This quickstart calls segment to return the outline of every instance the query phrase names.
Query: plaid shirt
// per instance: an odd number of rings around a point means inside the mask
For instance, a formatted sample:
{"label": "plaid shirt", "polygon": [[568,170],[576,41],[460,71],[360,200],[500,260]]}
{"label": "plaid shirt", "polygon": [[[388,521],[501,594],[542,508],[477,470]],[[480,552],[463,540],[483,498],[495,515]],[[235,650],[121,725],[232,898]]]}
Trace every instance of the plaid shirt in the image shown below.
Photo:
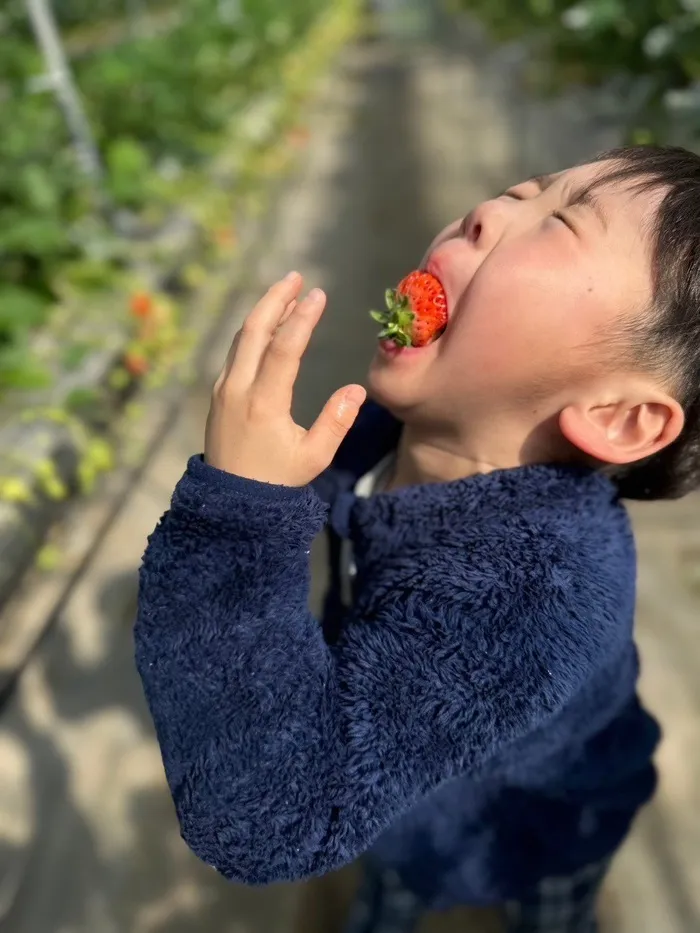
{"label": "plaid shirt", "polygon": [[[601,886],[611,861],[607,859],[601,862],[586,866],[570,876],[545,878],[522,900],[509,902],[503,906],[506,933],[597,933],[596,905]],[[344,933],[413,933],[420,920],[423,910],[419,900],[413,893],[403,887],[397,874],[392,871],[377,872],[367,868],[363,884],[353,907]]]}

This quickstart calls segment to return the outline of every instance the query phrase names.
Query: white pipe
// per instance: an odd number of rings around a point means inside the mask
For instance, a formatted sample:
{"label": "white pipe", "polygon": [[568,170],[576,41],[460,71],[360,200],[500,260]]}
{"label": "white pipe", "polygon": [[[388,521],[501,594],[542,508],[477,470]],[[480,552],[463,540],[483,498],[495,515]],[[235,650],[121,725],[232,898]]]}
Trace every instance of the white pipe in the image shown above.
{"label": "white pipe", "polygon": [[73,140],[78,161],[83,171],[98,186],[103,176],[100,158],[86,114],[66,58],[60,36],[49,0],[25,0],[28,12],[37,41],[43,53],[47,68],[45,83],[55,94],[60,105]]}

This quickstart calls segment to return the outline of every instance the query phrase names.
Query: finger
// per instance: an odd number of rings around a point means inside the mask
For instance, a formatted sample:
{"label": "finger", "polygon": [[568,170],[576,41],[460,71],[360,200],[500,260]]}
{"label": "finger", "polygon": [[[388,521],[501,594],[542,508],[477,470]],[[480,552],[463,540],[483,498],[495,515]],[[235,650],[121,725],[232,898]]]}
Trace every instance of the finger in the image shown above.
{"label": "finger", "polygon": [[263,358],[254,387],[255,396],[261,399],[271,408],[279,409],[283,407],[288,411],[291,407],[293,388],[299,369],[301,358],[308,345],[311,335],[323,312],[326,304],[326,295],[319,289],[313,289],[305,299],[298,303],[294,311],[278,329]]}
{"label": "finger", "polygon": [[228,376],[237,352],[237,349],[240,342],[242,332],[240,328],[235,335],[223,366],[217,379],[215,384],[215,388],[220,388],[223,384]]}
{"label": "finger", "polygon": [[359,410],[366,398],[366,391],[361,385],[350,385],[336,392],[329,400],[318,418],[307,433],[304,442],[312,466],[319,474],[330,465],[342,441],[355,421]]}
{"label": "finger", "polygon": [[291,302],[296,300],[302,286],[302,277],[297,273],[290,273],[286,278],[274,284],[247,317],[242,327],[236,347],[232,347],[226,362],[227,378],[233,378],[242,384],[250,384],[254,379],[263,355],[279,323]]}
{"label": "finger", "polygon": [[278,327],[285,323],[291,315],[296,307],[298,303],[296,299],[293,299],[289,304],[282,317],[279,322]]}

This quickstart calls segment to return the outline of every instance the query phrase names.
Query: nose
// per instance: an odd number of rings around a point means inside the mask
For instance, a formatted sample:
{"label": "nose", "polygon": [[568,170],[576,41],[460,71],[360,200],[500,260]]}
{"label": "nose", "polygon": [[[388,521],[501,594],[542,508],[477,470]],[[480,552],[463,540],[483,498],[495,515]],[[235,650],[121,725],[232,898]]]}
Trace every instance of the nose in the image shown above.
{"label": "nose", "polygon": [[503,205],[499,201],[491,200],[482,203],[468,214],[462,222],[460,233],[465,239],[480,250],[488,251],[496,244],[501,237],[506,223],[506,219]]}

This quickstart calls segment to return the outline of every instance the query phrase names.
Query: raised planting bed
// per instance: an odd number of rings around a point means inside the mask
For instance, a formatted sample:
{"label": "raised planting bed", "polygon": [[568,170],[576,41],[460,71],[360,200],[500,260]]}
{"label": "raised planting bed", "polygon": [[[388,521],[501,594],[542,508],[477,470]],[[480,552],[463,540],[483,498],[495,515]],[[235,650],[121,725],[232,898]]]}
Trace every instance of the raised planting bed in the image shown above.
{"label": "raised planting bed", "polygon": [[88,212],[76,219],[74,229],[82,252],[56,264],[49,278],[53,298],[33,327],[24,327],[12,352],[17,351],[17,379],[0,395],[0,607],[7,601],[28,566],[39,556],[49,528],[59,519],[73,496],[92,491],[100,474],[111,468],[118,456],[109,434],[126,401],[141,389],[187,379],[191,356],[222,310],[226,289],[213,290],[204,286],[217,276],[229,289],[245,271],[246,255],[254,248],[259,222],[277,181],[293,163],[303,136],[298,127],[310,89],[358,24],[358,4],[353,0],[343,0],[318,8],[302,33],[290,42],[244,107],[237,107],[216,138],[209,141],[208,152],[192,162],[180,161],[172,177],[152,178],[155,191],[167,194],[121,219],[122,230],[131,227],[129,236],[121,235],[102,218]]}

